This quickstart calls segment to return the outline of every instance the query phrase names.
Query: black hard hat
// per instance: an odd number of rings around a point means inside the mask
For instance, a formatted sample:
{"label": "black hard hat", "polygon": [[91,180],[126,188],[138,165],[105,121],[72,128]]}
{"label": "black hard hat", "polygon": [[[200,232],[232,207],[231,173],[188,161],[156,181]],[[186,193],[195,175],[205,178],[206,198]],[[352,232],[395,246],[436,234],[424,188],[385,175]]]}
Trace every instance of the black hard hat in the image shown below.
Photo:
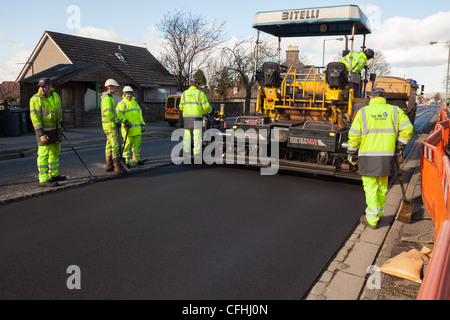
{"label": "black hard hat", "polygon": [[371,92],[370,96],[373,97],[385,97],[386,95],[386,93],[384,89],[382,88],[374,88]]}
{"label": "black hard hat", "polygon": [[41,87],[50,86],[52,85],[52,81],[48,78],[41,78],[40,80],[39,78],[38,86]]}
{"label": "black hard hat", "polygon": [[364,52],[367,58],[367,59],[371,59],[373,58],[375,53],[374,52],[372,49],[366,49]]}

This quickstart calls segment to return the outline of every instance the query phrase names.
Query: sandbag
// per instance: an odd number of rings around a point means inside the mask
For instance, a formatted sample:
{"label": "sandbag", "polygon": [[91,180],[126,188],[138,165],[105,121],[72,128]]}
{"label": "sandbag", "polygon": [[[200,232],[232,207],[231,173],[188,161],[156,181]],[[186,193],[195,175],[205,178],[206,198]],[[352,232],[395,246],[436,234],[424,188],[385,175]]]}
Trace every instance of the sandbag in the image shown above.
{"label": "sandbag", "polygon": [[394,276],[405,279],[413,281],[422,284],[421,273],[424,261],[428,261],[431,251],[428,247],[424,247],[421,251],[414,249],[407,252],[403,252],[395,257],[388,260],[380,269],[381,272]]}

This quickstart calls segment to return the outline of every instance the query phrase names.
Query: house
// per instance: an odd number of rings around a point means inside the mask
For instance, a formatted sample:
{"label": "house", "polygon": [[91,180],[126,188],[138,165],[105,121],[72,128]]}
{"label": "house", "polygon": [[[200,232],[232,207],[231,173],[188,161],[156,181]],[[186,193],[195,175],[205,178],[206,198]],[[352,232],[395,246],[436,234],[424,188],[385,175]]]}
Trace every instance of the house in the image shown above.
{"label": "house", "polygon": [[[242,105],[242,113],[245,114],[245,109],[246,91],[245,87],[241,84],[236,83],[234,89],[233,87],[233,92],[234,94],[228,99],[232,102],[237,103],[241,103]],[[254,114],[256,111],[256,105],[258,93],[259,86],[260,86],[259,82],[256,82],[253,86],[252,88],[249,108],[250,108],[247,113]]]}
{"label": "house", "polygon": [[[105,90],[104,84],[107,79],[114,78],[121,86],[120,90],[127,85],[131,86],[135,91],[135,95],[143,110],[145,122],[163,119],[164,115],[164,101],[168,95],[176,94],[178,90],[178,84],[176,80],[146,48],[53,32],[46,31],[34,50],[28,62],[22,70],[16,81],[20,83],[21,101],[28,101],[37,91],[37,83],[40,78],[47,77],[53,81],[54,88],[60,95],[62,100],[64,121],[66,126],[91,126],[100,125],[101,121],[100,112],[100,97]],[[120,92],[116,97],[117,102],[121,100]]]}

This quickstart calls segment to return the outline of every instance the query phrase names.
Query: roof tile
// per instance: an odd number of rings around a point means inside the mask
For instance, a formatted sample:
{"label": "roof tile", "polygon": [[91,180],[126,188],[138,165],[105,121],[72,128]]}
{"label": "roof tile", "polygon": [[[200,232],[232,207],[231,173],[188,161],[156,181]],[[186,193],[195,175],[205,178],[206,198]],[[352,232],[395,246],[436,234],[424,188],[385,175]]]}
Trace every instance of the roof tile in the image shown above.
{"label": "roof tile", "polygon": [[[82,37],[48,31],[46,32],[74,64],[85,62],[99,61],[103,60],[140,84],[151,85],[166,84],[177,85],[176,80],[146,48],[124,44]],[[115,53],[119,53],[125,58],[126,62],[119,60]]]}

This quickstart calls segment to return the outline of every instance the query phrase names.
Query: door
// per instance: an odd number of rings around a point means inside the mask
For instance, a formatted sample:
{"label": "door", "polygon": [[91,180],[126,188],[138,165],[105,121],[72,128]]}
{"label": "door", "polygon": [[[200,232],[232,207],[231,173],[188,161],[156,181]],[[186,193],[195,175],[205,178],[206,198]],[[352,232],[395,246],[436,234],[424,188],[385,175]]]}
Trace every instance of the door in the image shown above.
{"label": "door", "polygon": [[73,88],[63,88],[62,91],[62,97],[61,95],[62,103],[63,119],[65,127],[66,126],[76,126],[75,121],[74,91]]}

